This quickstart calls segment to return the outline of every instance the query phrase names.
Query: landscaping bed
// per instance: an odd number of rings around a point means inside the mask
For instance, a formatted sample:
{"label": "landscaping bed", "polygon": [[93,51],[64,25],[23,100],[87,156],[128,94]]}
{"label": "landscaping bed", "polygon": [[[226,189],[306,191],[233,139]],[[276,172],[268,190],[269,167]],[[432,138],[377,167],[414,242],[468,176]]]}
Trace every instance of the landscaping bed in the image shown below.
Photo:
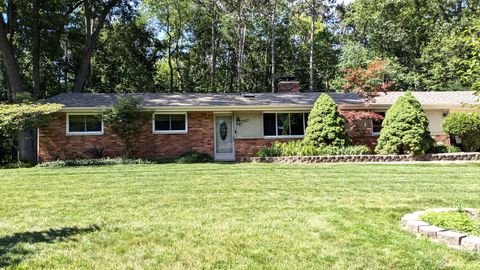
{"label": "landscaping bed", "polygon": [[444,243],[452,247],[464,249],[469,251],[480,252],[480,221],[478,218],[479,213],[477,209],[469,208],[462,209],[448,208],[436,208],[434,209],[428,209],[424,211],[419,211],[404,215],[401,220],[404,227],[409,230],[415,233],[429,238],[436,241]]}
{"label": "landscaping bed", "polygon": [[475,152],[471,153],[457,153],[435,154],[429,154],[420,156],[404,155],[333,155],[311,156],[294,156],[272,157],[250,157],[241,159],[242,162],[267,163],[327,163],[350,162],[400,162],[423,161],[480,161],[480,152]]}

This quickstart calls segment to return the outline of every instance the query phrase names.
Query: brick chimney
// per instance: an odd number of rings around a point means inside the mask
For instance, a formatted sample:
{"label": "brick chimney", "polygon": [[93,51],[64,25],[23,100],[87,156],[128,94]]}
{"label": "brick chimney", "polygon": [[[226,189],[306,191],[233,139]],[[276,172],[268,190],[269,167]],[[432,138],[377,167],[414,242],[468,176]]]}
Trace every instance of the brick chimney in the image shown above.
{"label": "brick chimney", "polygon": [[298,77],[281,77],[278,84],[277,89],[277,90],[279,94],[286,93],[296,93],[300,92],[300,83],[297,78]]}

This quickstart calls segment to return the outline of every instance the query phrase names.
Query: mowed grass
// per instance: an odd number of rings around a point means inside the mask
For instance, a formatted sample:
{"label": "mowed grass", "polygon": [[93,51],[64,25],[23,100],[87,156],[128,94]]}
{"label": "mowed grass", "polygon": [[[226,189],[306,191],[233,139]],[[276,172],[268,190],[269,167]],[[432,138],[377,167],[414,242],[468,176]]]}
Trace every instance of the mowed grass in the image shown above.
{"label": "mowed grass", "polygon": [[461,206],[480,208],[480,164],[368,165],[287,165],[265,164],[126,165],[102,167],[44,168],[0,170],[0,268],[125,269],[196,269],[200,268],[281,269],[480,269],[480,255],[456,250],[423,238],[418,238],[402,229],[399,220],[403,214],[424,208]]}

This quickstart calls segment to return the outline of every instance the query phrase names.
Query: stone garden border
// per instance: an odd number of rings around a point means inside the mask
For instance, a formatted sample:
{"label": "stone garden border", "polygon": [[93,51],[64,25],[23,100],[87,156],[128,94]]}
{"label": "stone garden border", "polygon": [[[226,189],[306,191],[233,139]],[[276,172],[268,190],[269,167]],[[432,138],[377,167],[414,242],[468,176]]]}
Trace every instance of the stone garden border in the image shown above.
{"label": "stone garden border", "polygon": [[425,161],[480,161],[480,152],[471,152],[469,153],[459,153],[437,154],[429,154],[422,156],[400,155],[336,155],[314,156],[296,156],[274,157],[249,157],[240,159],[241,162],[268,163],[284,163],[288,164],[297,163],[341,163],[364,162],[402,162]]}
{"label": "stone garden border", "polygon": [[[480,252],[480,237],[474,236],[470,236],[466,234],[444,229],[436,226],[431,225],[425,222],[420,220],[420,216],[428,212],[446,212],[459,210],[455,208],[436,208],[434,209],[428,209],[424,211],[418,211],[404,215],[401,219],[402,225],[404,228],[418,235],[427,237],[435,241],[447,244],[451,247],[476,252]],[[462,209],[474,215],[478,215],[479,214],[478,210],[470,208]]]}

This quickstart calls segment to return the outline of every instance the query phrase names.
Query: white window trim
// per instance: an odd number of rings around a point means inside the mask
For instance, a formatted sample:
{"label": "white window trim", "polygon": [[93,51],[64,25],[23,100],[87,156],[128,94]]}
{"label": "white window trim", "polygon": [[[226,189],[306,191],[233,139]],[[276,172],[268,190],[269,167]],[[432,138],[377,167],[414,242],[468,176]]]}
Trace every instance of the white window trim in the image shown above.
{"label": "white window trim", "polygon": [[[152,130],[153,134],[169,134],[173,135],[178,134],[187,134],[188,132],[188,116],[187,112],[155,112],[152,117]],[[184,115],[185,117],[185,129],[183,130],[173,130],[165,131],[155,130],[155,116],[158,115]]]}
{"label": "white window trim", "polygon": [[[373,129],[373,121],[374,120],[370,119],[368,121],[369,126],[370,124],[371,131],[371,135],[372,137],[376,137],[380,136],[381,132],[374,132]],[[385,116],[383,117],[386,117],[386,111],[372,111],[375,113],[383,113],[381,112],[385,113]]]}
{"label": "white window trim", "polygon": [[80,132],[70,132],[70,123],[69,119],[71,115],[80,115],[84,116],[89,115],[94,115],[98,116],[100,114],[96,113],[67,113],[66,120],[66,135],[69,136],[99,136],[104,134],[104,122],[102,118],[101,121],[101,131]]}
{"label": "white window trim", "polygon": [[[306,124],[305,114],[310,113],[310,111],[266,111],[262,112],[262,132],[265,133],[263,129],[264,129],[264,114],[267,113],[274,113],[275,115],[275,131],[277,135],[269,135],[267,136],[263,135],[264,139],[300,139],[305,137],[306,128],[307,122]],[[278,123],[277,114],[280,114],[279,113],[283,114],[302,113],[303,119],[303,121],[304,135],[278,135]]]}

